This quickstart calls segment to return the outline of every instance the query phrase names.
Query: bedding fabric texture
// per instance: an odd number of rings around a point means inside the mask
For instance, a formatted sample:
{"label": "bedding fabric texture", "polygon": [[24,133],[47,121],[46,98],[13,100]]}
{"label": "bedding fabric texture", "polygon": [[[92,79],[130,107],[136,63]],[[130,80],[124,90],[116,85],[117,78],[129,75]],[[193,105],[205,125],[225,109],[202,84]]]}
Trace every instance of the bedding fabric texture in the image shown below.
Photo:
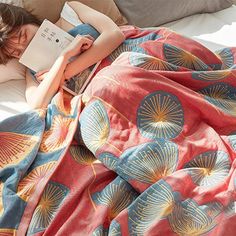
{"label": "bedding fabric texture", "polygon": [[201,43],[206,47],[213,51],[215,51],[225,47],[235,47],[236,23],[236,5],[231,6],[231,7],[211,14],[207,13],[194,15],[172,22],[168,23],[162,26],[172,29],[177,32],[187,36]]}
{"label": "bedding fabric texture", "polygon": [[[77,96],[71,99],[59,90],[46,110],[30,111],[5,120],[0,123],[0,164],[1,168],[0,193],[0,233],[7,235],[153,235],[235,235],[236,221],[235,196],[236,182],[235,160],[236,142],[236,118],[235,114],[236,96],[236,48],[226,48],[214,53],[198,43],[164,28],[156,30],[143,30],[133,27],[122,27],[123,31],[126,36],[125,42],[101,63],[101,67],[83,95]],[[82,109],[82,100],[85,105]]]}
{"label": "bedding fabric texture", "polygon": [[[24,8],[30,11],[35,15],[41,20],[45,19],[45,18],[53,22],[55,22],[59,19],[60,13],[66,0],[49,0],[51,1],[45,0],[22,0]],[[127,21],[122,15],[113,1],[114,0],[80,0],[79,2],[83,3],[96,10],[99,11],[108,16],[117,24],[119,25],[123,25],[127,23]],[[79,0],[74,0],[77,1]]]}
{"label": "bedding fabric texture", "polygon": [[211,12],[215,12],[229,7],[233,4],[232,0],[144,0],[114,0],[119,9],[127,19],[129,24],[132,24],[141,27],[159,26],[159,25],[185,17],[191,15],[199,13]]}

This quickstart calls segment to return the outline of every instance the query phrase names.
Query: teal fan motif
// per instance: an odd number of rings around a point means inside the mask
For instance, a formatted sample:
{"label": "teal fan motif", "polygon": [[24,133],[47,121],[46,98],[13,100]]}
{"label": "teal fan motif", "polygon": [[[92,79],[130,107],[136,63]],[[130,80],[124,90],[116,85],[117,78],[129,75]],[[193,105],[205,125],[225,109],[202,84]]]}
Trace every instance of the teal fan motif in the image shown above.
{"label": "teal fan motif", "polygon": [[173,211],[174,207],[180,200],[180,196],[178,192],[173,192],[170,186],[165,182],[165,181],[161,180],[154,184],[150,187],[138,197],[134,203],[129,207],[128,212],[128,217],[129,231],[132,236],[144,235],[145,233],[153,223],[159,220],[166,218]]}
{"label": "teal fan motif", "polygon": [[212,82],[225,79],[226,78],[231,74],[231,71],[229,70],[219,70],[217,71],[213,71],[201,72],[203,71],[199,72],[193,72],[192,74],[192,78],[195,79],[209,82],[212,81]]}
{"label": "teal fan motif", "polygon": [[230,144],[233,150],[236,151],[236,131],[234,132],[232,132],[228,137]]}
{"label": "teal fan motif", "polygon": [[36,233],[44,230],[49,226],[56,214],[61,205],[68,194],[69,193],[69,189],[63,185],[55,182],[50,181],[47,185],[43,193],[39,203],[35,210],[31,220],[27,235],[32,235]]}
{"label": "teal fan motif", "polygon": [[163,91],[158,91],[148,95],[142,100],[137,112],[137,125],[142,135],[147,138],[154,140],[161,138],[172,139],[176,137],[181,133],[184,123],[184,112],[182,106],[180,102],[176,96],[170,93]]}
{"label": "teal fan motif", "polygon": [[81,136],[83,140],[83,141],[89,150],[95,155],[96,151],[105,144],[108,138],[110,130],[110,126],[109,119],[107,114],[106,109],[102,103],[98,100],[96,100],[84,108],[83,112],[81,113],[80,120],[79,119],[80,123]]}
{"label": "teal fan motif", "polygon": [[170,63],[176,66],[179,66],[187,68],[192,70],[201,71],[203,70],[204,71],[208,70],[208,65],[207,65],[201,60],[192,54],[182,49],[169,44],[164,44],[163,48],[165,57],[168,63]]}
{"label": "teal fan motif", "polygon": [[112,154],[108,152],[104,152],[104,153],[99,154],[98,159],[108,168],[115,171],[117,167],[119,159],[119,158]]}
{"label": "teal fan motif", "polygon": [[223,111],[231,115],[235,116],[236,114],[236,89],[230,85],[225,83],[218,83],[211,85],[200,90],[199,93],[203,94],[206,101],[207,101],[215,106],[219,108]]}
{"label": "teal fan motif", "polygon": [[223,181],[225,177],[229,174],[230,168],[230,163],[229,159],[228,154],[223,151],[208,151],[197,156],[192,160],[185,165],[185,168],[187,168],[190,175],[191,176],[194,183],[202,187],[211,187]]}
{"label": "teal fan motif", "polygon": [[136,52],[132,52],[130,55],[129,60],[131,65],[142,68],[148,70],[155,70],[174,71],[178,71],[179,68],[176,66],[160,59],[149,55],[145,55],[141,53]]}
{"label": "teal fan motif", "polygon": [[117,166],[117,173],[125,179],[129,181],[131,179],[142,182],[142,183],[151,184],[155,183],[159,180],[173,173],[176,169],[178,162],[178,146],[174,143],[167,141],[163,139],[159,139],[158,141],[144,144],[131,148],[122,154],[119,164]]}
{"label": "teal fan motif", "polygon": [[224,48],[222,49],[221,49],[215,52],[217,53],[222,60],[223,62],[222,68],[220,69],[226,69],[231,68],[234,64],[234,56],[230,48]]}
{"label": "teal fan motif", "polygon": [[118,177],[113,181],[106,187],[100,192],[95,193],[91,196],[96,205],[103,205],[108,207],[109,208],[108,219],[113,220],[120,212],[126,208],[136,199],[137,195],[136,191],[134,191],[132,187],[124,180],[119,177]]}
{"label": "teal fan motif", "polygon": [[155,40],[161,37],[161,36],[155,33],[150,33],[146,35],[138,38],[131,38],[127,39],[115,50],[110,54],[109,59],[113,62],[121,53],[126,52],[132,52],[130,51],[140,52],[146,54],[145,50],[141,47],[141,44],[146,42],[147,41],[151,40]]}

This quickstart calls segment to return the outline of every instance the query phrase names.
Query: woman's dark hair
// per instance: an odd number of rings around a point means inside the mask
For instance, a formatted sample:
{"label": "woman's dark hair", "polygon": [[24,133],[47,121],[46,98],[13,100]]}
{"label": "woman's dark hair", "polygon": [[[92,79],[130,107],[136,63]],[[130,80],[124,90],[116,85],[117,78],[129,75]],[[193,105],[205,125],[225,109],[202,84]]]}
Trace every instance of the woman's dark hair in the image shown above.
{"label": "woman's dark hair", "polygon": [[8,4],[4,3],[0,3],[0,64],[6,64],[11,57],[12,56],[7,55],[7,49],[6,51],[7,42],[11,35],[19,28],[24,25],[29,24],[40,25],[41,22],[33,15],[29,12],[23,8]]}

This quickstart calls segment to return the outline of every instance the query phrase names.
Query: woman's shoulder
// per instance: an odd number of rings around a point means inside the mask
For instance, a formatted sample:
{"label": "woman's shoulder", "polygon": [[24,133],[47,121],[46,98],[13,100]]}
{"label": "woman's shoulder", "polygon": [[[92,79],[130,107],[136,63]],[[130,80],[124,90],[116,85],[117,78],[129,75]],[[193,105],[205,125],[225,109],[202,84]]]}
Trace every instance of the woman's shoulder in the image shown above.
{"label": "woman's shoulder", "polygon": [[70,5],[66,2],[65,3],[60,14],[60,18],[59,19],[56,23],[56,25],[63,29],[63,30],[68,31],[72,29],[76,26],[80,24],[82,24],[84,23],[80,20],[78,15]]}

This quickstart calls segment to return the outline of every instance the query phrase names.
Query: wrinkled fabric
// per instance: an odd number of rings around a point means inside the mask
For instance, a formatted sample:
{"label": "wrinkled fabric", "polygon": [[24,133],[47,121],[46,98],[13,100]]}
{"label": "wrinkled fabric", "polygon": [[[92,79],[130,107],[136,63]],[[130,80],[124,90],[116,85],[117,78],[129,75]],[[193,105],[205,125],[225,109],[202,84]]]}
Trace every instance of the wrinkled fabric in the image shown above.
{"label": "wrinkled fabric", "polygon": [[236,228],[235,213],[236,183],[235,179],[236,121],[236,91],[235,48],[225,48],[217,52],[212,52],[198,43],[164,28],[150,31],[132,27],[122,27],[123,32],[126,36],[126,41],[108,57],[103,60],[97,73],[83,94],[71,99],[60,90],[55,96],[46,111],[42,110],[31,111],[3,121],[0,125],[0,197],[0,235],[158,235],[234,235]]}

